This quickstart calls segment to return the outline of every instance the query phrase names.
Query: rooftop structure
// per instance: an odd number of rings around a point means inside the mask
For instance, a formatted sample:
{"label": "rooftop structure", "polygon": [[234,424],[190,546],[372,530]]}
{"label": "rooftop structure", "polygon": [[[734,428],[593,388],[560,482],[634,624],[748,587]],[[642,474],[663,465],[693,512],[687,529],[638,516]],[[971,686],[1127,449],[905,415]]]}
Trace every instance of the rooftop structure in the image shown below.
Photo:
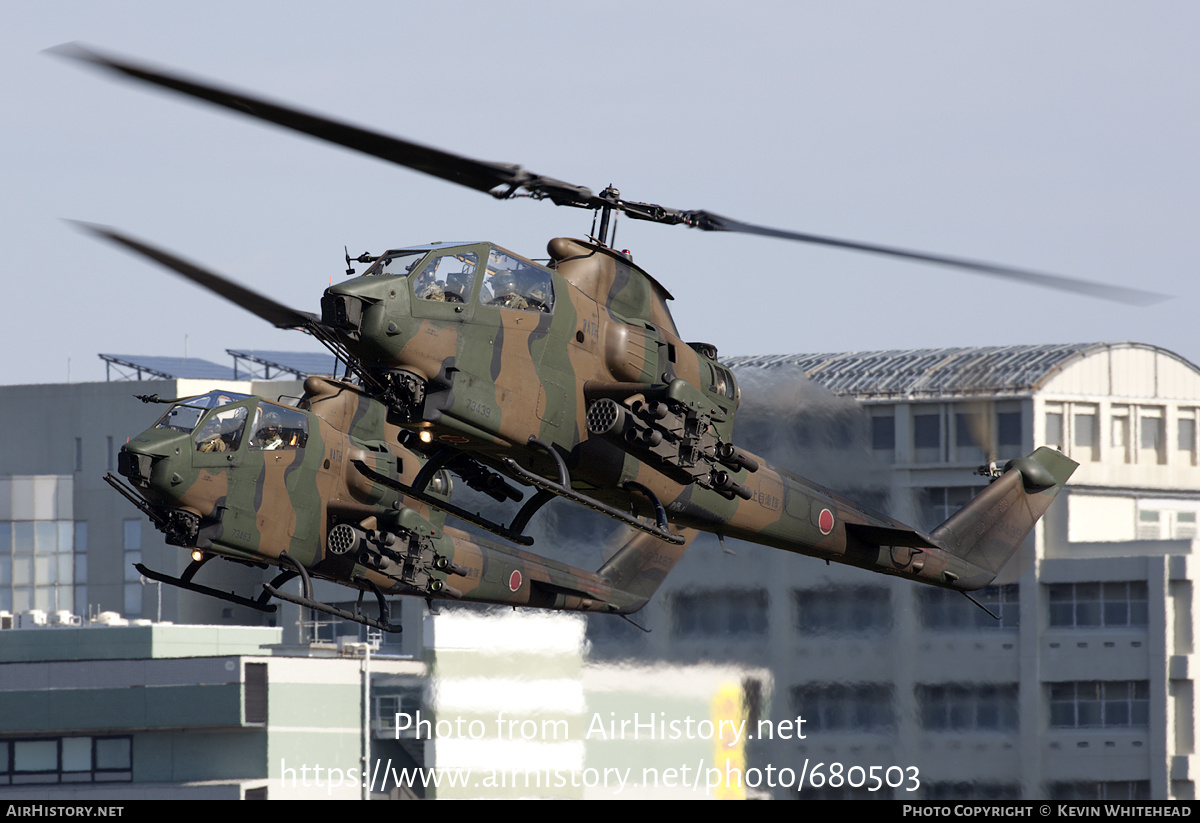
{"label": "rooftop structure", "polygon": [[901,397],[997,396],[1027,394],[1041,389],[1044,383],[1085,360],[1094,368],[1097,358],[1105,358],[1108,371],[1138,369],[1146,365],[1137,353],[1152,352],[1156,358],[1171,359],[1186,369],[1191,365],[1166,349],[1135,343],[1097,343],[1093,344],[1024,345],[810,354],[739,356],[723,361],[733,369],[768,369],[781,366],[797,367],[808,377],[837,394],[852,395],[861,400]]}
{"label": "rooftop structure", "polygon": [[142,380],[198,379],[207,380],[235,380],[234,369],[197,358],[179,358],[156,356],[102,354],[98,356],[106,362],[106,379],[112,380],[115,371],[117,381]]}
{"label": "rooftop structure", "polygon": [[132,381],[186,379],[235,381],[258,380],[302,380],[311,375],[334,375],[337,370],[337,362],[330,353],[226,349],[233,360],[232,368],[198,358],[113,354],[99,354],[100,358],[106,363],[106,379],[110,381]]}

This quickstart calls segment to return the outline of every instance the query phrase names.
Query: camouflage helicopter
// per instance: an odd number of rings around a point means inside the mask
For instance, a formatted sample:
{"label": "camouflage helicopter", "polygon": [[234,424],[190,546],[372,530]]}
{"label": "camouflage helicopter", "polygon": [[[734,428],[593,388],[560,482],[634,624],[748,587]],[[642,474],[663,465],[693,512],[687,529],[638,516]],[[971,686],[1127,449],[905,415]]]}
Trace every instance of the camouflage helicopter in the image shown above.
{"label": "camouflage helicopter", "polygon": [[[402,444],[410,437],[389,421],[386,407],[354,385],[310,376],[297,408],[226,390],[167,402],[151,396],[143,400],[171,404],[156,424],[124,445],[118,454],[118,471],[127,483],[109,473],[105,480],[148,516],[170,544],[192,549],[192,562],[179,578],[137,564],[138,571],[148,578],[266,612],[275,612],[274,597],[393,633],[402,627],[391,621],[386,596],[392,595],[627,615],[642,608],[680,557],[694,532],[680,531],[681,545],[662,546],[659,540],[637,531],[594,573],[523,551],[475,538],[444,525],[446,515],[424,504],[405,501],[395,489],[429,468],[429,461]],[[195,583],[195,575],[214,558],[281,570],[256,599]],[[351,611],[313,599],[312,578],[331,580],[359,590],[358,605]],[[427,493],[445,503],[452,483],[444,470],[435,470]],[[365,613],[361,604],[368,591],[378,600],[378,617]],[[283,584],[297,577],[303,582],[300,596],[282,590]]]}
{"label": "camouflage helicopter", "polygon": [[[89,229],[161,264],[283,328],[306,330],[342,358],[367,392],[387,407],[389,421],[413,433],[430,462],[411,482],[389,483],[403,497],[448,511],[522,545],[532,542],[522,530],[538,507],[557,496],[585,505],[669,543],[680,544],[679,527],[697,529],[964,591],[988,585],[1066,481],[1076,464],[1046,448],[991,472],[995,483],[929,535],[865,508],[750,454],[731,441],[740,394],[736,380],[709,344],[683,341],[667,306],[671,294],[653,277],[608,243],[613,215],[715,231],[743,232],[919,260],[1141,305],[1163,298],[1150,293],[984,263],[758,226],[711,214],[625,200],[611,185],[600,194],[508,164],[478,161],[73,47],[69,57],[360,151],[503,199],[521,194],[565,206],[593,210],[600,226],[591,240],[554,238],[546,266],[487,242],[414,246],[358,257],[366,272],[325,291],[320,316],[292,309],[178,257],[108,228]],[[443,468],[498,499],[523,500],[519,485],[537,489],[508,524],[461,512],[431,492],[427,483]],[[364,463],[363,476],[386,486],[390,481]]]}

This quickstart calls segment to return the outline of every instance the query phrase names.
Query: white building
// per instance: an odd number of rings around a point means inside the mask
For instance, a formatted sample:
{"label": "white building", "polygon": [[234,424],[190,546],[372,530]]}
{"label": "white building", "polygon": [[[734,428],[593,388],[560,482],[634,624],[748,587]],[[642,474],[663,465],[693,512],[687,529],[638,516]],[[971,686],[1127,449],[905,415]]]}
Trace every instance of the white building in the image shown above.
{"label": "white building", "polygon": [[739,661],[772,670],[776,686],[769,717],[806,717],[806,740],[759,742],[750,759],[796,768],[803,762],[916,770],[917,779],[890,788],[804,787],[800,797],[985,798],[1193,798],[1196,794],[1193,582],[1200,572],[1193,551],[1200,492],[1197,440],[1200,369],[1169,352],[1142,344],[1116,344],[1003,347],[737,358],[728,360],[743,386],[738,442],[778,463],[925,529],[943,520],[988,482],[975,472],[991,451],[1000,463],[1048,443],[1081,463],[1071,482],[999,582],[980,597],[1001,619],[996,620],[960,595],[730,540],[725,554],[714,540],[699,540],[639,622],[656,630],[648,636],[593,621],[590,635],[600,655]]}

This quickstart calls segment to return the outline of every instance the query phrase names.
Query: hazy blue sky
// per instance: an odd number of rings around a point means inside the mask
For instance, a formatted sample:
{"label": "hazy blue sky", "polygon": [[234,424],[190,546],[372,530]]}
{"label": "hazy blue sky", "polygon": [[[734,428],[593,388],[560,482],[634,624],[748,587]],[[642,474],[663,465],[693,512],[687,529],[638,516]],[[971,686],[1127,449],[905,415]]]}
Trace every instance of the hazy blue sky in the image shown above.
{"label": "hazy blue sky", "polygon": [[313,348],[311,340],[280,331],[150,266],[73,231],[60,217],[110,224],[179,252],[302,309],[316,310],[321,290],[343,274],[342,245],[356,253],[437,240],[484,238],[537,258],[553,235],[585,235],[590,215],[527,200],[504,202],[263,125],[113,80],[40,53],[63,42],[80,41],[471,156],[515,163],[598,191],[611,181],[628,198],[711,211],[755,223],[983,259],[1176,294],[1171,303],[1139,310],[925,266],[747,236],[724,236],[621,220],[616,242],[675,293],[675,317],[685,338],[716,343],[724,355],[984,344],[1132,340],[1161,345],[1200,363],[1195,266],[1200,256],[1200,49],[1200,5],[1193,3],[1027,2],[689,3],[243,3],[55,2],[6,4],[0,34],[4,255],[7,265],[0,383],[61,382],[104,379],[97,352],[179,355],[229,362],[224,348]]}

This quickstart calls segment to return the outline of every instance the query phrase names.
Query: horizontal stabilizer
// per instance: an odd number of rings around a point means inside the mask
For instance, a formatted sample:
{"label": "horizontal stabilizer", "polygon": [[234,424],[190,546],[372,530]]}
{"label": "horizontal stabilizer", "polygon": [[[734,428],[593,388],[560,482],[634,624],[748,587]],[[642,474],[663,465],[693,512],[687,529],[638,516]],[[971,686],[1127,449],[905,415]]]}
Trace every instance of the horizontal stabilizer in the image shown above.
{"label": "horizontal stabilizer", "polygon": [[847,523],[845,527],[848,538],[855,538],[864,543],[883,546],[922,548],[931,548],[939,546],[929,535],[909,529],[884,527],[852,523]]}

